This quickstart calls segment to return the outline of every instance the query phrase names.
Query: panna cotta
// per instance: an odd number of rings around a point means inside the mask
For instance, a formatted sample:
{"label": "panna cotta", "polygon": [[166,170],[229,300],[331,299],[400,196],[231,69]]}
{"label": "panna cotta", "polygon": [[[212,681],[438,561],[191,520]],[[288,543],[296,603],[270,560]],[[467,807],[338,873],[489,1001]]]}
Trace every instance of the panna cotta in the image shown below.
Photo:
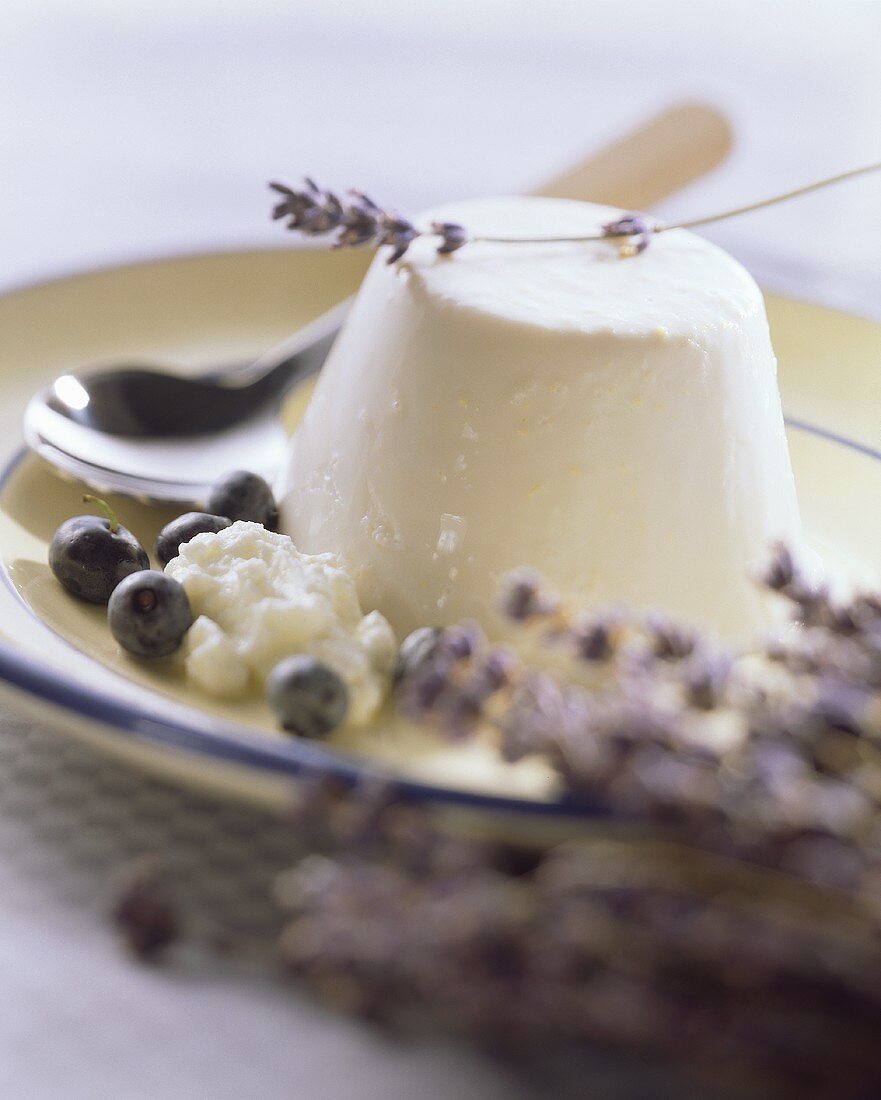
{"label": "panna cotta", "polygon": [[[658,234],[643,254],[621,259],[615,240],[584,243],[470,243],[451,257],[439,257],[432,239],[418,239],[397,265],[377,255],[292,440],[281,522],[302,553],[336,553],[354,579],[362,605],[380,610],[400,635],[418,626],[475,618],[496,634],[503,628],[493,609],[502,575],[516,566],[535,566],[560,593],[587,606],[615,602],[660,608],[739,638],[769,622],[770,605],[748,575],[776,538],[800,546],[800,523],[776,380],[776,368],[761,291],[743,267],[722,250],[684,230]],[[621,212],[592,204],[526,197],[472,201],[443,207],[427,217],[464,224],[472,234],[515,237],[588,234]]]}

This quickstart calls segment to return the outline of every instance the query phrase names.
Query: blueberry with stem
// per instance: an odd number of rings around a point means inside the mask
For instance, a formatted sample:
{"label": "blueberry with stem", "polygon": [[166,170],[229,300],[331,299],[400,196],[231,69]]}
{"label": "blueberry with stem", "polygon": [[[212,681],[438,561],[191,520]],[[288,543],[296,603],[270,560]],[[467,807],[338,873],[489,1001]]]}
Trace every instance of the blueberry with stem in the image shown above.
{"label": "blueberry with stem", "polygon": [[105,512],[104,516],[87,515],[75,516],[63,522],[56,531],[49,546],[48,561],[53,573],[66,590],[78,598],[94,603],[105,604],[118,584],[129,575],[149,568],[149,559],[142,546],[132,533],[120,524],[112,508],[104,501],[92,495],[83,495],[83,501],[95,505]]}
{"label": "blueberry with stem", "polygon": [[123,580],[114,591],[108,605],[108,624],[115,639],[128,652],[140,657],[161,657],[169,655],[179,647],[193,620],[190,604],[182,585],[166,574],[155,570],[146,570]]}

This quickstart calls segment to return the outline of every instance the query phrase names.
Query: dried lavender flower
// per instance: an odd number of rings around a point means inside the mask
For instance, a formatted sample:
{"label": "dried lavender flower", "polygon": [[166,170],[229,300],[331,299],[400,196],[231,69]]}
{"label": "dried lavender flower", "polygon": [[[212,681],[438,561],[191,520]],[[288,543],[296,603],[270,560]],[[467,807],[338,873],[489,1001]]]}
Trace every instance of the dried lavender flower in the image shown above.
{"label": "dried lavender flower", "polygon": [[180,937],[181,924],[177,907],[170,896],[155,861],[143,860],[127,870],[123,881],[119,884],[112,914],[113,921],[132,953],[144,961],[154,961]]}
{"label": "dried lavender flower", "polygon": [[659,230],[659,224],[642,214],[632,212],[602,226],[603,234],[608,237],[619,238],[625,238],[624,242],[620,247],[620,254],[624,257],[634,256],[644,251],[650,243],[653,234]]}
{"label": "dried lavender flower", "polygon": [[440,255],[449,255],[464,246],[469,240],[468,234],[464,227],[455,223],[445,222],[432,222],[431,227],[432,232],[443,240],[437,250]]}
{"label": "dried lavender flower", "polygon": [[389,245],[392,250],[387,259],[388,264],[394,263],[404,255],[412,242],[419,234],[411,222],[399,216],[385,215],[382,220],[379,241],[379,245]]}
{"label": "dried lavender flower", "polygon": [[791,586],[796,579],[796,569],[793,556],[786,543],[776,542],[772,548],[771,560],[759,575],[758,579],[763,585],[773,591],[784,592]]}
{"label": "dried lavender flower", "polygon": [[466,622],[449,627],[442,631],[438,640],[438,652],[442,659],[450,659],[456,661],[460,661],[471,657],[485,646],[486,640],[484,633],[476,623]]}
{"label": "dried lavender flower", "polygon": [[[391,250],[387,262],[391,264],[402,258],[414,240],[421,235],[409,220],[382,208],[360,190],[350,190],[342,197],[331,191],[321,189],[313,180],[306,178],[302,189],[294,189],[284,184],[273,182],[268,185],[282,197],[272,210],[272,217],[276,220],[287,218],[287,228],[312,236],[334,235],[332,247],[389,246]],[[448,237],[444,236],[438,250],[447,252]]]}
{"label": "dried lavender flower", "polygon": [[[843,892],[862,875],[860,863],[836,842],[807,836],[789,847],[785,875],[775,875],[645,836],[595,832],[591,835],[539,854],[449,839],[416,810],[391,803],[378,810],[378,834],[417,837],[415,862],[401,845],[366,856],[356,834],[338,834],[336,851],[307,858],[278,881],[278,897],[288,919],[280,944],[283,962],[292,973],[332,1006],[394,1027],[451,1030],[523,1059],[559,1045],[568,1050],[605,1045],[629,1054],[654,1055],[693,1079],[727,1077],[738,1095],[771,1095],[791,1098],[873,1095],[881,1083],[877,1035],[881,1022],[879,923],[877,914],[852,908]],[[408,823],[403,833],[383,823],[403,810]]]}
{"label": "dried lavender flower", "polygon": [[379,233],[381,213],[373,202],[367,196],[357,192],[350,192],[348,201],[344,209],[343,218],[343,230],[334,243],[334,247],[356,247],[367,244],[376,239]]}
{"label": "dried lavender flower", "polygon": [[389,245],[392,249],[388,263],[394,263],[405,255],[412,241],[421,236],[440,237],[437,253],[443,256],[450,255],[472,241],[506,244],[554,243],[576,243],[606,240],[622,240],[618,253],[623,257],[636,256],[646,249],[655,235],[674,229],[698,227],[767,207],[840,182],[881,170],[881,161],[833,176],[758,202],[670,225],[660,223],[642,213],[629,212],[589,233],[574,236],[515,238],[475,235],[457,223],[435,222],[426,230],[419,230],[408,220],[380,208],[361,192],[352,190],[343,198],[321,189],[309,178],[304,179],[304,187],[298,190],[277,182],[268,185],[282,197],[272,210],[274,220],[288,218],[287,227],[314,236],[325,235],[341,229],[333,243],[334,247],[378,246]]}
{"label": "dried lavender flower", "polygon": [[322,235],[339,228],[343,221],[343,207],[338,198],[331,192],[323,191],[310,179],[306,177],[303,189],[296,191],[282,184],[273,182],[269,186],[283,197],[276,205],[272,213],[273,220],[288,217],[288,229],[296,229],[308,235]]}
{"label": "dried lavender flower", "polygon": [[571,632],[575,647],[575,651],[580,660],[595,662],[605,661],[611,657],[615,649],[614,632],[614,621],[606,617],[593,616],[576,623]]}
{"label": "dried lavender flower", "polygon": [[535,570],[525,568],[510,572],[502,581],[502,589],[499,603],[501,612],[514,622],[522,622],[532,619],[551,615],[557,606],[556,598],[544,591],[544,582]]}
{"label": "dried lavender flower", "polygon": [[711,710],[724,701],[726,688],[731,671],[732,661],[730,654],[713,653],[693,655],[684,669],[685,683],[688,700],[692,706],[705,711]]}
{"label": "dried lavender flower", "polygon": [[680,660],[690,656],[697,646],[698,636],[694,628],[674,621],[668,617],[655,612],[649,614],[646,619],[645,628],[651,643],[654,654],[662,660]]}

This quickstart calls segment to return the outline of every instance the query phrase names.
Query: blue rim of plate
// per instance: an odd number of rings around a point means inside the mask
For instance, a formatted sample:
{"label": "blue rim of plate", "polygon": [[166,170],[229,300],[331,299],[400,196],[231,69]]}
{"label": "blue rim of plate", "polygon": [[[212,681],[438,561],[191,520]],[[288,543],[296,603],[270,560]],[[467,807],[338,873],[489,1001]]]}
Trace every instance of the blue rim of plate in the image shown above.
{"label": "blue rim of plate", "polygon": [[[356,754],[342,754],[322,745],[296,738],[278,742],[249,727],[216,720],[194,709],[192,721],[170,719],[59,675],[54,669],[36,663],[0,641],[0,680],[16,689],[84,720],[90,720],[156,747],[179,750],[195,756],[292,779],[330,777],[351,786],[366,779],[379,778],[390,783],[395,792],[411,801],[542,817],[600,817],[603,811],[595,805],[570,797],[547,801],[490,794],[430,784],[395,776]],[[824,428],[800,420],[787,418],[786,425],[881,462],[881,451]],[[21,447],[0,471],[0,493],[28,451]],[[2,582],[38,623],[45,627],[21,595],[3,565]]]}

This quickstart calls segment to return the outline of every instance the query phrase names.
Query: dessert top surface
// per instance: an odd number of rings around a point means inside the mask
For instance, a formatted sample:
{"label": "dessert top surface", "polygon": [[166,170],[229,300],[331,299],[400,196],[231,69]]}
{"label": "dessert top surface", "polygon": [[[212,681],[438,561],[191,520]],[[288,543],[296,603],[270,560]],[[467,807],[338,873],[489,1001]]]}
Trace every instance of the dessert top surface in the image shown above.
{"label": "dessert top surface", "polygon": [[[620,258],[620,239],[593,242],[504,244],[475,241],[448,258],[436,255],[436,238],[416,240],[402,263],[387,269],[391,276],[407,282],[415,297],[427,296],[438,306],[448,305],[512,323],[563,331],[662,336],[694,332],[705,326],[735,324],[763,307],[761,295],[752,278],[739,263],[722,250],[692,233],[676,230],[655,236],[648,249],[636,257]],[[522,237],[583,234],[594,231],[623,212],[591,203],[534,197],[508,197],[473,200],[445,205],[427,213],[419,223],[437,220],[460,222],[474,235]]]}

